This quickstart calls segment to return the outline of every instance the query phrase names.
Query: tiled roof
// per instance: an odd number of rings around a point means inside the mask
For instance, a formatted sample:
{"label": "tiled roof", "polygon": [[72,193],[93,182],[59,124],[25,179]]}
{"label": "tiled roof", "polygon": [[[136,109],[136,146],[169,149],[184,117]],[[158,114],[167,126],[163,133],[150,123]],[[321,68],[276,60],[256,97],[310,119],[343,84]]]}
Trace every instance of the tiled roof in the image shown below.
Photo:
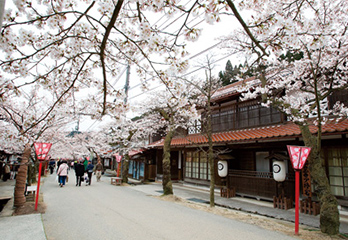
{"label": "tiled roof", "polygon": [[[237,130],[226,132],[214,133],[212,137],[213,143],[223,143],[242,142],[254,140],[254,141],[259,140],[273,139],[291,137],[301,137],[301,132],[298,126],[291,122],[287,122],[289,123],[263,127],[249,129]],[[208,143],[208,139],[204,136],[200,134],[193,134],[185,137],[178,138],[178,137],[172,139],[171,146],[179,146],[200,145]],[[346,119],[336,123],[336,120],[331,120],[324,125],[323,124],[322,131],[323,135],[335,133],[339,134],[344,133],[348,133],[348,120]],[[159,141],[151,144],[150,147],[162,147],[164,142],[163,139]],[[311,125],[310,129],[312,133],[317,133],[317,127]]]}
{"label": "tiled roof", "polygon": [[143,150],[145,149],[139,149],[135,150],[128,151],[130,152],[128,153],[130,157],[132,157],[145,151]]}
{"label": "tiled roof", "polygon": [[212,99],[212,100],[216,101],[223,98],[228,97],[230,96],[238,93],[238,87],[241,87],[246,85],[246,83],[250,82],[256,79],[254,78],[256,77],[252,77],[250,78],[233,83],[223,87],[219,89],[213,94]]}

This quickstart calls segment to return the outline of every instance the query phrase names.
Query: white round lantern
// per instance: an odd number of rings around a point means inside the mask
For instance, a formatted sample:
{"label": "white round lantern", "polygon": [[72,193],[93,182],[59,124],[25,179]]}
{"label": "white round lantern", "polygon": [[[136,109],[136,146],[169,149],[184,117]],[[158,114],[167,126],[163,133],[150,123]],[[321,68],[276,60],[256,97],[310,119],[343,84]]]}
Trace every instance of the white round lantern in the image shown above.
{"label": "white round lantern", "polygon": [[218,175],[221,177],[226,177],[228,174],[228,165],[227,161],[223,160],[219,160],[221,161],[218,161]]}
{"label": "white round lantern", "polygon": [[273,161],[273,176],[275,180],[275,181],[279,182],[283,182],[285,180],[286,176],[285,166],[284,161]]}

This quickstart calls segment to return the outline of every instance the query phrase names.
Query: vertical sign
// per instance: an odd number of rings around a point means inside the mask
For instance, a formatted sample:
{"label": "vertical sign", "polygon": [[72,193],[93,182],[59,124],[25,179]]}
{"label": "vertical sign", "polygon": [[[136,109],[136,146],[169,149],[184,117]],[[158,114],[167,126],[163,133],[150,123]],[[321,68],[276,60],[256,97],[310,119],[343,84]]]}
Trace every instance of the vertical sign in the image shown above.
{"label": "vertical sign", "polygon": [[120,168],[121,164],[122,156],[118,154],[115,155],[116,159],[117,163],[118,163],[117,172],[117,177],[119,177],[120,173]]}

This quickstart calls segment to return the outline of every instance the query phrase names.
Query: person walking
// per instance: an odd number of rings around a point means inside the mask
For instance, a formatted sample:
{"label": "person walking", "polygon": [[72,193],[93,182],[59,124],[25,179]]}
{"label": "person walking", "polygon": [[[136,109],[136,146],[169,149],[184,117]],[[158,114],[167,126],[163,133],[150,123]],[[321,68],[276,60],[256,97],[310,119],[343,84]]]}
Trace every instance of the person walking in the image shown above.
{"label": "person walking", "polygon": [[96,173],[97,182],[98,182],[100,181],[103,169],[103,164],[102,166],[100,159],[96,165],[96,169],[95,167]]}
{"label": "person walking", "polygon": [[5,163],[3,177],[3,181],[8,181],[6,180],[10,179],[11,172],[10,167],[7,163]]}
{"label": "person walking", "polygon": [[61,164],[62,164],[62,160],[59,158],[58,157],[57,168],[57,173],[58,171],[58,170]]}
{"label": "person walking", "polygon": [[87,172],[87,167],[89,162],[90,161],[86,159],[88,158],[85,158],[83,163],[85,172]]}
{"label": "person walking", "polygon": [[65,185],[66,180],[68,173],[68,168],[67,161],[62,161],[62,162],[59,167],[57,171],[57,175],[59,176],[59,186],[62,187]]}
{"label": "person walking", "polygon": [[81,182],[83,181],[84,171],[85,173],[84,168],[84,166],[82,161],[80,162],[78,162],[74,164],[76,179],[76,186],[81,186]]}
{"label": "person walking", "polygon": [[53,174],[54,171],[55,165],[56,164],[54,159],[50,159],[49,164],[50,174]]}
{"label": "person walking", "polygon": [[91,161],[88,161],[87,169],[88,179],[88,185],[91,185],[92,176],[93,172],[94,166]]}

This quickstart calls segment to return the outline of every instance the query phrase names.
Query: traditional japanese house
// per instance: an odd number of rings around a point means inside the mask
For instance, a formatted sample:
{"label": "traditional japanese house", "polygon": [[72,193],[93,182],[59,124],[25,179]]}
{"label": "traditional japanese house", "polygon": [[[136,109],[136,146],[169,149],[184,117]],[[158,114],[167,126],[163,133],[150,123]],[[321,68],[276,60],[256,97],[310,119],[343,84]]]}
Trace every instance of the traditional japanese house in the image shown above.
{"label": "traditional japanese house", "polygon": [[[114,170],[114,162],[115,157],[113,155],[113,150],[105,150],[107,151],[102,151],[102,154],[99,155],[99,157],[104,169],[104,171],[109,170]],[[97,164],[98,158],[96,155],[92,160],[93,164]]]}
{"label": "traditional japanese house", "polygon": [[142,149],[138,149],[140,150],[134,150],[129,152],[129,156],[130,158],[129,163],[128,178],[131,178],[142,182],[149,181],[155,181],[156,179],[156,166],[155,162],[156,158],[154,157],[155,151],[152,149],[148,150]]}
{"label": "traditional japanese house", "polygon": [[[214,94],[212,101],[213,108],[212,121],[214,150],[228,163],[228,174],[226,178],[219,177],[217,169],[218,156],[215,160],[215,173],[216,185],[219,187],[224,185],[240,196],[245,196],[260,199],[270,200],[281,191],[288,197],[294,197],[294,172],[287,153],[287,145],[304,145],[299,127],[295,124],[287,120],[287,116],[275,109],[261,106],[260,99],[242,101],[240,92],[236,91],[236,87],[244,82],[238,82],[222,88]],[[332,192],[338,199],[340,205],[348,207],[348,119],[338,121],[333,118],[324,125],[322,131],[322,153]],[[200,124],[189,129],[187,137],[174,137],[171,143],[171,162],[172,180],[180,180],[196,184],[209,185],[210,177],[209,165],[206,152],[208,141],[206,137],[200,133]],[[273,160],[284,160],[286,171],[286,179],[280,186],[273,178],[272,165]],[[163,141],[152,142],[151,146],[156,149],[157,177],[161,179],[161,166],[163,150]],[[303,170],[302,188],[304,196],[310,196],[312,191],[308,170]],[[347,103],[347,92],[330,96],[332,103],[333,97]],[[318,130],[313,126],[310,130],[314,133]]]}

